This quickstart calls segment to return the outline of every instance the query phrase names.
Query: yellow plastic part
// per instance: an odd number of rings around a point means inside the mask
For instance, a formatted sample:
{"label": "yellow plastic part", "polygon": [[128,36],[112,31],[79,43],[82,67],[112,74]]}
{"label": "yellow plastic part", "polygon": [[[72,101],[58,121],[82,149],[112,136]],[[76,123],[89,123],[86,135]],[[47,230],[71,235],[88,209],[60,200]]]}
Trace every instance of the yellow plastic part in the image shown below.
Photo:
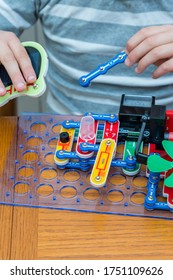
{"label": "yellow plastic part", "polygon": [[116,147],[116,143],[114,140],[107,138],[109,139],[103,139],[100,145],[95,162],[95,164],[94,164],[90,178],[90,183],[95,187],[99,188],[104,186],[106,182],[110,167],[115,151]]}
{"label": "yellow plastic part", "polygon": [[68,163],[69,159],[60,159],[56,157],[56,152],[60,150],[63,150],[69,152],[73,149],[72,148],[75,132],[75,129],[73,128],[67,129],[63,127],[61,127],[61,129],[60,133],[65,132],[67,132],[69,135],[69,141],[66,143],[62,143],[59,138],[58,140],[56,150],[54,156],[54,160],[56,164],[60,165],[64,165]]}

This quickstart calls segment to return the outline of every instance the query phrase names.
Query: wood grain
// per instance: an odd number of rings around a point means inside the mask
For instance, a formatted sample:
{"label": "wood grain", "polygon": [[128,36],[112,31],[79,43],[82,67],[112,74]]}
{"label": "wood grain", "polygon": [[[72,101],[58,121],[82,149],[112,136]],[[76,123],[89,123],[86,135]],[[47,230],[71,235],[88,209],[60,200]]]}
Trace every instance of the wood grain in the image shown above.
{"label": "wood grain", "polygon": [[0,116],[15,116],[16,114],[16,110],[17,112],[16,107],[17,105],[15,104],[17,104],[15,99],[12,100],[5,105],[1,107],[0,108]]}
{"label": "wood grain", "polygon": [[37,259],[38,243],[38,238],[37,240],[38,234],[38,215],[39,211],[38,209],[22,207],[14,207],[13,220],[12,234],[11,249],[11,259],[16,260],[27,260],[25,259],[32,260]]}
{"label": "wood grain", "polygon": [[0,205],[0,223],[1,227],[0,232],[0,260],[9,260],[11,257],[11,243],[12,225],[12,221],[13,207],[5,206]]}
{"label": "wood grain", "polygon": [[[0,208],[0,223],[1,227],[0,234],[0,259],[10,259],[11,249],[11,243],[12,227],[13,211],[13,207],[5,206],[1,205]],[[9,150],[10,147],[14,138],[14,135],[16,131],[17,122],[17,118],[10,118],[6,117],[2,118],[1,116],[0,121],[0,135],[1,139],[0,146],[1,146],[0,151],[0,179],[5,165]]]}
{"label": "wood grain", "polygon": [[173,222],[169,220],[164,220],[122,216],[88,213],[83,213],[63,211],[48,211],[43,209],[39,212],[38,235],[38,258],[41,259],[96,259],[148,259],[173,259]]}

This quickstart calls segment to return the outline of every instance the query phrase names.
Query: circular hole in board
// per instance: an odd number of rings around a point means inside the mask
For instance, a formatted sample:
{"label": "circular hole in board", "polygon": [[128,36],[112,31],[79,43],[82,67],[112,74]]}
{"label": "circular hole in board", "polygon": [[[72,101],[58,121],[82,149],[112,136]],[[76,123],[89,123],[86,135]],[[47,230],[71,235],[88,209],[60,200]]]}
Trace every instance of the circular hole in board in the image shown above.
{"label": "circular hole in board", "polygon": [[37,132],[41,132],[45,130],[46,130],[46,124],[45,123],[40,121],[41,122],[36,122],[32,123],[30,128],[31,130],[32,131]]}
{"label": "circular hole in board", "polygon": [[76,170],[68,170],[64,172],[63,176],[66,181],[69,181],[74,182],[80,179],[80,173]]}
{"label": "circular hole in board", "polygon": [[116,174],[111,174],[113,175],[109,178],[109,182],[113,185],[124,185],[126,183],[126,179],[125,175],[120,174],[118,173],[114,173]]}
{"label": "circular hole in board", "polygon": [[19,176],[27,178],[32,177],[32,176],[34,173],[34,168],[32,166],[28,166],[27,165],[19,167],[18,172]]}
{"label": "circular hole in board", "polygon": [[146,177],[142,176],[137,176],[133,178],[133,184],[137,187],[141,188],[145,188],[147,184],[148,180]]}
{"label": "circular hole in board", "polygon": [[28,145],[33,147],[37,147],[41,145],[43,143],[43,139],[41,137],[37,136],[31,136],[26,139]]}
{"label": "circular hole in board", "polygon": [[53,164],[54,162],[54,153],[50,152],[48,153],[44,156],[44,158],[45,162],[49,164]]}
{"label": "circular hole in board", "polygon": [[88,200],[93,201],[99,198],[101,194],[100,192],[101,191],[97,189],[92,187],[88,187],[90,188],[85,189],[83,193],[84,198]]}
{"label": "circular hole in board", "polygon": [[23,154],[23,159],[27,162],[35,162],[38,158],[38,152],[34,150],[26,150]]}
{"label": "circular hole in board", "polygon": [[54,189],[52,185],[50,184],[42,184],[38,185],[36,189],[38,194],[41,196],[46,197],[46,196],[50,196],[54,191]]}
{"label": "circular hole in board", "polygon": [[40,171],[41,177],[46,180],[50,180],[56,178],[57,174],[57,173],[56,169],[50,167],[46,167]]}
{"label": "circular hole in board", "polygon": [[52,131],[57,134],[59,134],[61,130],[62,125],[58,123],[56,125],[55,123],[52,127]]}
{"label": "circular hole in board", "polygon": [[49,147],[55,149],[56,148],[58,139],[55,137],[53,138],[51,138],[48,142]]}
{"label": "circular hole in board", "polygon": [[124,199],[124,195],[122,191],[114,189],[110,190],[107,194],[107,199],[112,202],[114,203],[118,203],[122,201]]}
{"label": "circular hole in board", "polygon": [[132,203],[137,204],[135,205],[140,205],[144,204],[144,202],[146,194],[143,192],[135,192],[133,193],[132,193],[130,198]]}
{"label": "circular hole in board", "polygon": [[15,192],[16,193],[22,195],[27,194],[29,192],[30,188],[30,187],[29,183],[22,181],[18,181],[18,183],[17,181],[13,187]]}
{"label": "circular hole in board", "polygon": [[86,174],[86,181],[89,182],[90,182],[90,180],[91,172],[90,172]]}
{"label": "circular hole in board", "polygon": [[60,194],[63,198],[67,198],[68,199],[72,198],[76,196],[77,192],[76,188],[73,186],[63,186],[60,190]]}

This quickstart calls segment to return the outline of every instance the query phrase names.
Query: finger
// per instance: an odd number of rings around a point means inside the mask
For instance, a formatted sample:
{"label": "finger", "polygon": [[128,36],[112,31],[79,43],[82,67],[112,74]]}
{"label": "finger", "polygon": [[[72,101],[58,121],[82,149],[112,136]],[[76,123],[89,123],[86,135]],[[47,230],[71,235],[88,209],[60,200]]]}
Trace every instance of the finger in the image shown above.
{"label": "finger", "polygon": [[[127,66],[130,66],[136,63],[142,58],[149,52],[153,49],[158,47],[172,42],[172,32],[161,32],[163,33],[156,34],[151,36],[147,38],[134,49],[129,53],[128,58],[130,65]],[[128,61],[125,62],[128,63]]]}
{"label": "finger", "polygon": [[154,61],[154,65],[159,66],[167,60],[168,59],[161,59],[155,62]]}
{"label": "finger", "polygon": [[6,90],[3,84],[1,78],[0,81],[0,96],[4,96],[6,94]]}
{"label": "finger", "polygon": [[9,49],[8,45],[5,44],[1,42],[0,47],[1,52],[0,53],[0,60],[2,64],[3,64],[9,75],[11,79],[13,84],[17,91],[23,91],[26,87],[26,83],[22,74],[19,68],[19,66],[11,50],[12,49]]}
{"label": "finger", "polygon": [[138,45],[144,40],[149,37],[160,33],[163,32],[170,31],[168,30],[173,30],[173,26],[171,25],[164,25],[162,26],[153,26],[144,28],[140,30],[129,39],[126,45],[126,48],[128,53],[130,52]]}
{"label": "finger", "polygon": [[26,50],[21,44],[19,40],[17,39],[18,40],[11,41],[9,42],[9,46],[13,53],[19,65],[21,71],[25,79],[25,81],[30,82],[28,83],[35,82],[36,78],[36,76],[35,72],[31,63],[31,61],[28,54]]}
{"label": "finger", "polygon": [[173,58],[172,58],[168,60],[162,64],[153,72],[152,77],[155,78],[155,79],[160,77],[168,73],[173,72]]}
{"label": "finger", "polygon": [[162,45],[153,49],[144,56],[139,62],[135,70],[138,73],[142,73],[149,65],[153,64],[157,65],[158,63],[158,66],[163,63],[168,59],[171,57],[173,57],[173,43],[171,44]]}

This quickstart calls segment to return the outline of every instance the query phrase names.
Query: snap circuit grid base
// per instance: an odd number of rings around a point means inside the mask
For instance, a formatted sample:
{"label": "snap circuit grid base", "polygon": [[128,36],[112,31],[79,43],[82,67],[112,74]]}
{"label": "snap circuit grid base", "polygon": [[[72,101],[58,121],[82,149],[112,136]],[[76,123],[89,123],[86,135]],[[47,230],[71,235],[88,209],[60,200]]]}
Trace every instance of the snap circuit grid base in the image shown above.
{"label": "snap circuit grid base", "polygon": [[[97,188],[92,186],[89,179],[92,169],[92,165],[88,171],[82,171],[75,169],[59,169],[54,160],[54,156],[61,128],[64,121],[68,120],[76,122],[80,122],[82,117],[34,114],[24,114],[18,118],[18,126],[14,140],[10,148],[8,155],[0,180],[0,204],[44,208],[58,209],[113,214],[129,215],[173,219],[173,212],[162,210],[156,210],[149,211],[145,209],[144,204],[145,198],[148,192],[147,187],[146,166],[141,163],[140,173],[133,176],[129,176],[124,174],[121,167],[115,167],[111,166],[106,183],[102,188]],[[166,199],[163,195],[163,182],[161,179],[156,192],[157,201],[165,203]],[[118,141],[115,158],[119,160],[123,158],[124,141]],[[144,144],[145,153],[147,154],[148,146]],[[77,131],[75,131],[75,139],[77,139]],[[72,149],[73,151],[76,144],[74,143]]]}

